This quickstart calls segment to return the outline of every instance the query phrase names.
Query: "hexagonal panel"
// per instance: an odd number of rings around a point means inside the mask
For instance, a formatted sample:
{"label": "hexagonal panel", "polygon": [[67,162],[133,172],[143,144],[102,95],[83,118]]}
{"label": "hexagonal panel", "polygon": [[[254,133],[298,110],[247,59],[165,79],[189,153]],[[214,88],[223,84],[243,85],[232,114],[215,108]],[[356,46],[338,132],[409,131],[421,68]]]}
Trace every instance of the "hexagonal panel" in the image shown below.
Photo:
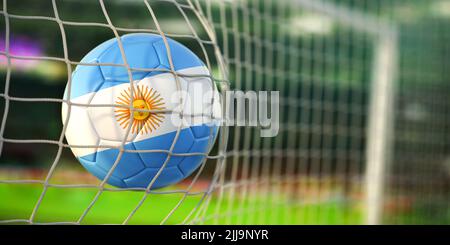
{"label": "hexagonal panel", "polygon": [[[153,184],[152,189],[158,188],[172,184],[178,182],[184,178],[183,174],[179,171],[177,167],[173,167],[169,168],[165,168],[161,173]],[[127,186],[146,188],[148,185],[156,175],[159,169],[151,168],[147,168],[136,175],[131,177],[124,180]]]}
{"label": "hexagonal panel", "polygon": [[[176,132],[172,132],[159,136],[153,137],[148,139],[133,143],[137,150],[169,150],[176,136]],[[181,130],[177,141],[173,150],[174,153],[185,153],[189,151],[194,142],[194,136],[190,128],[186,128]],[[167,157],[167,153],[156,153],[158,152],[147,153],[141,152],[139,154],[147,167],[158,168],[163,164]],[[172,156],[168,163],[168,167],[177,165],[184,157],[182,156]]]}

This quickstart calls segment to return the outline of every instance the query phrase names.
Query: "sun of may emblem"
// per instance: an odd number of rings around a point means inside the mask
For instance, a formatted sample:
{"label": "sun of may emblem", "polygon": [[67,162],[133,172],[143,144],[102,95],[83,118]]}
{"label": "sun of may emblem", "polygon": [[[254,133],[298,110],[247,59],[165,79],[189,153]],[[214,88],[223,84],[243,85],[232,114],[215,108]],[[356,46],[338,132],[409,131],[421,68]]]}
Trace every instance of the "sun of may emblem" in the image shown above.
{"label": "sun of may emblem", "polygon": [[[162,113],[142,111],[133,111],[128,108],[121,107],[121,108],[115,110],[117,120],[122,128],[126,129],[130,123],[130,113],[133,112],[133,118],[131,128],[131,132],[134,133],[146,134],[150,133],[158,128],[164,119],[164,114]],[[163,99],[157,91],[152,88],[150,89],[144,85],[139,85],[134,87],[133,94],[133,108],[147,110],[165,110]],[[117,104],[122,105],[129,106],[131,99],[131,87],[128,87],[128,89],[124,89],[116,101]]]}

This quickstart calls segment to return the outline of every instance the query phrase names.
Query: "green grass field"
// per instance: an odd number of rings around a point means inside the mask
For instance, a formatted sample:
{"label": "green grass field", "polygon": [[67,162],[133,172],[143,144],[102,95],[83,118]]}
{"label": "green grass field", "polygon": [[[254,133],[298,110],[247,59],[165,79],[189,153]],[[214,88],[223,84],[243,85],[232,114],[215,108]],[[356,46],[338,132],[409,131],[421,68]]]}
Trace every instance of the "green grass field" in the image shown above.
{"label": "green grass field", "polygon": [[[217,219],[212,218],[204,220],[204,224],[221,224],[225,223],[238,224],[357,224],[362,222],[362,210],[355,205],[351,206],[336,200],[331,200],[319,203],[289,205],[287,200],[277,200],[277,196],[268,197],[264,196],[243,201],[237,198],[231,204],[225,197],[219,205],[217,198],[211,198],[205,217],[210,217],[217,212],[219,214]],[[76,222],[96,194],[95,189],[69,188],[65,189],[50,187],[35,217],[35,222]],[[108,191],[103,193],[81,224],[111,224],[122,223],[143,196],[143,192],[129,191],[114,192]],[[42,190],[42,185],[24,185],[0,184],[0,220],[13,219],[28,219],[35,205]],[[177,204],[184,195],[177,192],[177,194],[150,194],[128,224],[159,224]],[[167,221],[166,224],[179,224],[184,220],[188,213],[195,208],[202,196],[188,196]],[[282,204],[272,203],[272,199]]]}

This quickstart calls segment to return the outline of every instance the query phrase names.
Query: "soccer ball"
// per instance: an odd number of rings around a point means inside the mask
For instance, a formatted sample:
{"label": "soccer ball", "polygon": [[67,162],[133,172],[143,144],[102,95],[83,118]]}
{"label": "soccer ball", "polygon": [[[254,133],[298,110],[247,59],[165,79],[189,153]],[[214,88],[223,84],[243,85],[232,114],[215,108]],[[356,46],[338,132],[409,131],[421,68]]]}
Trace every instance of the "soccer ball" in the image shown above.
{"label": "soccer ball", "polygon": [[[67,84],[64,95],[65,102],[62,107],[62,120],[66,127],[65,136],[72,151],[84,168],[102,181],[118,158],[118,162],[107,183],[120,188],[146,188],[156,176],[152,189],[163,187],[179,182],[191,174],[199,167],[214,144],[218,131],[218,123],[220,116],[220,103],[215,85],[211,80],[209,71],[200,59],[186,47],[170,38],[166,38],[169,48],[173,67],[178,76],[170,72],[171,67],[165,42],[161,35],[137,33],[125,35],[120,38],[129,69],[125,65],[118,40],[112,39],[100,44],[83,58],[72,74],[71,85]],[[184,92],[185,96],[173,96],[178,92]],[[171,155],[168,155],[175,140]],[[158,177],[157,172],[164,166]]]}

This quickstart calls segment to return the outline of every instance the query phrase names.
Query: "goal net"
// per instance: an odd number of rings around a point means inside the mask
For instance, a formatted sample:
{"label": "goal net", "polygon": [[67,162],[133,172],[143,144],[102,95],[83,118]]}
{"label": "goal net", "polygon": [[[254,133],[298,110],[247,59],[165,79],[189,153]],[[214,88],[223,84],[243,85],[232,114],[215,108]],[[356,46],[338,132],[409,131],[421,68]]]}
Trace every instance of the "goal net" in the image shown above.
{"label": "goal net", "polygon": [[[118,0],[111,1],[55,0],[38,2],[30,0],[12,1],[2,0],[0,23],[0,100],[0,223],[61,224],[423,224],[429,223],[450,224],[450,99],[450,83],[448,74],[450,45],[450,1],[380,0],[376,1],[328,0]],[[189,48],[203,61],[211,73],[211,80],[223,95],[227,91],[279,91],[279,131],[275,137],[261,137],[261,127],[223,125],[211,150],[197,170],[182,182],[162,189],[136,188],[117,188],[97,179],[84,169],[70,151],[60,113],[63,100],[64,87],[84,55],[104,41],[132,33],[153,33],[176,40]]]}

